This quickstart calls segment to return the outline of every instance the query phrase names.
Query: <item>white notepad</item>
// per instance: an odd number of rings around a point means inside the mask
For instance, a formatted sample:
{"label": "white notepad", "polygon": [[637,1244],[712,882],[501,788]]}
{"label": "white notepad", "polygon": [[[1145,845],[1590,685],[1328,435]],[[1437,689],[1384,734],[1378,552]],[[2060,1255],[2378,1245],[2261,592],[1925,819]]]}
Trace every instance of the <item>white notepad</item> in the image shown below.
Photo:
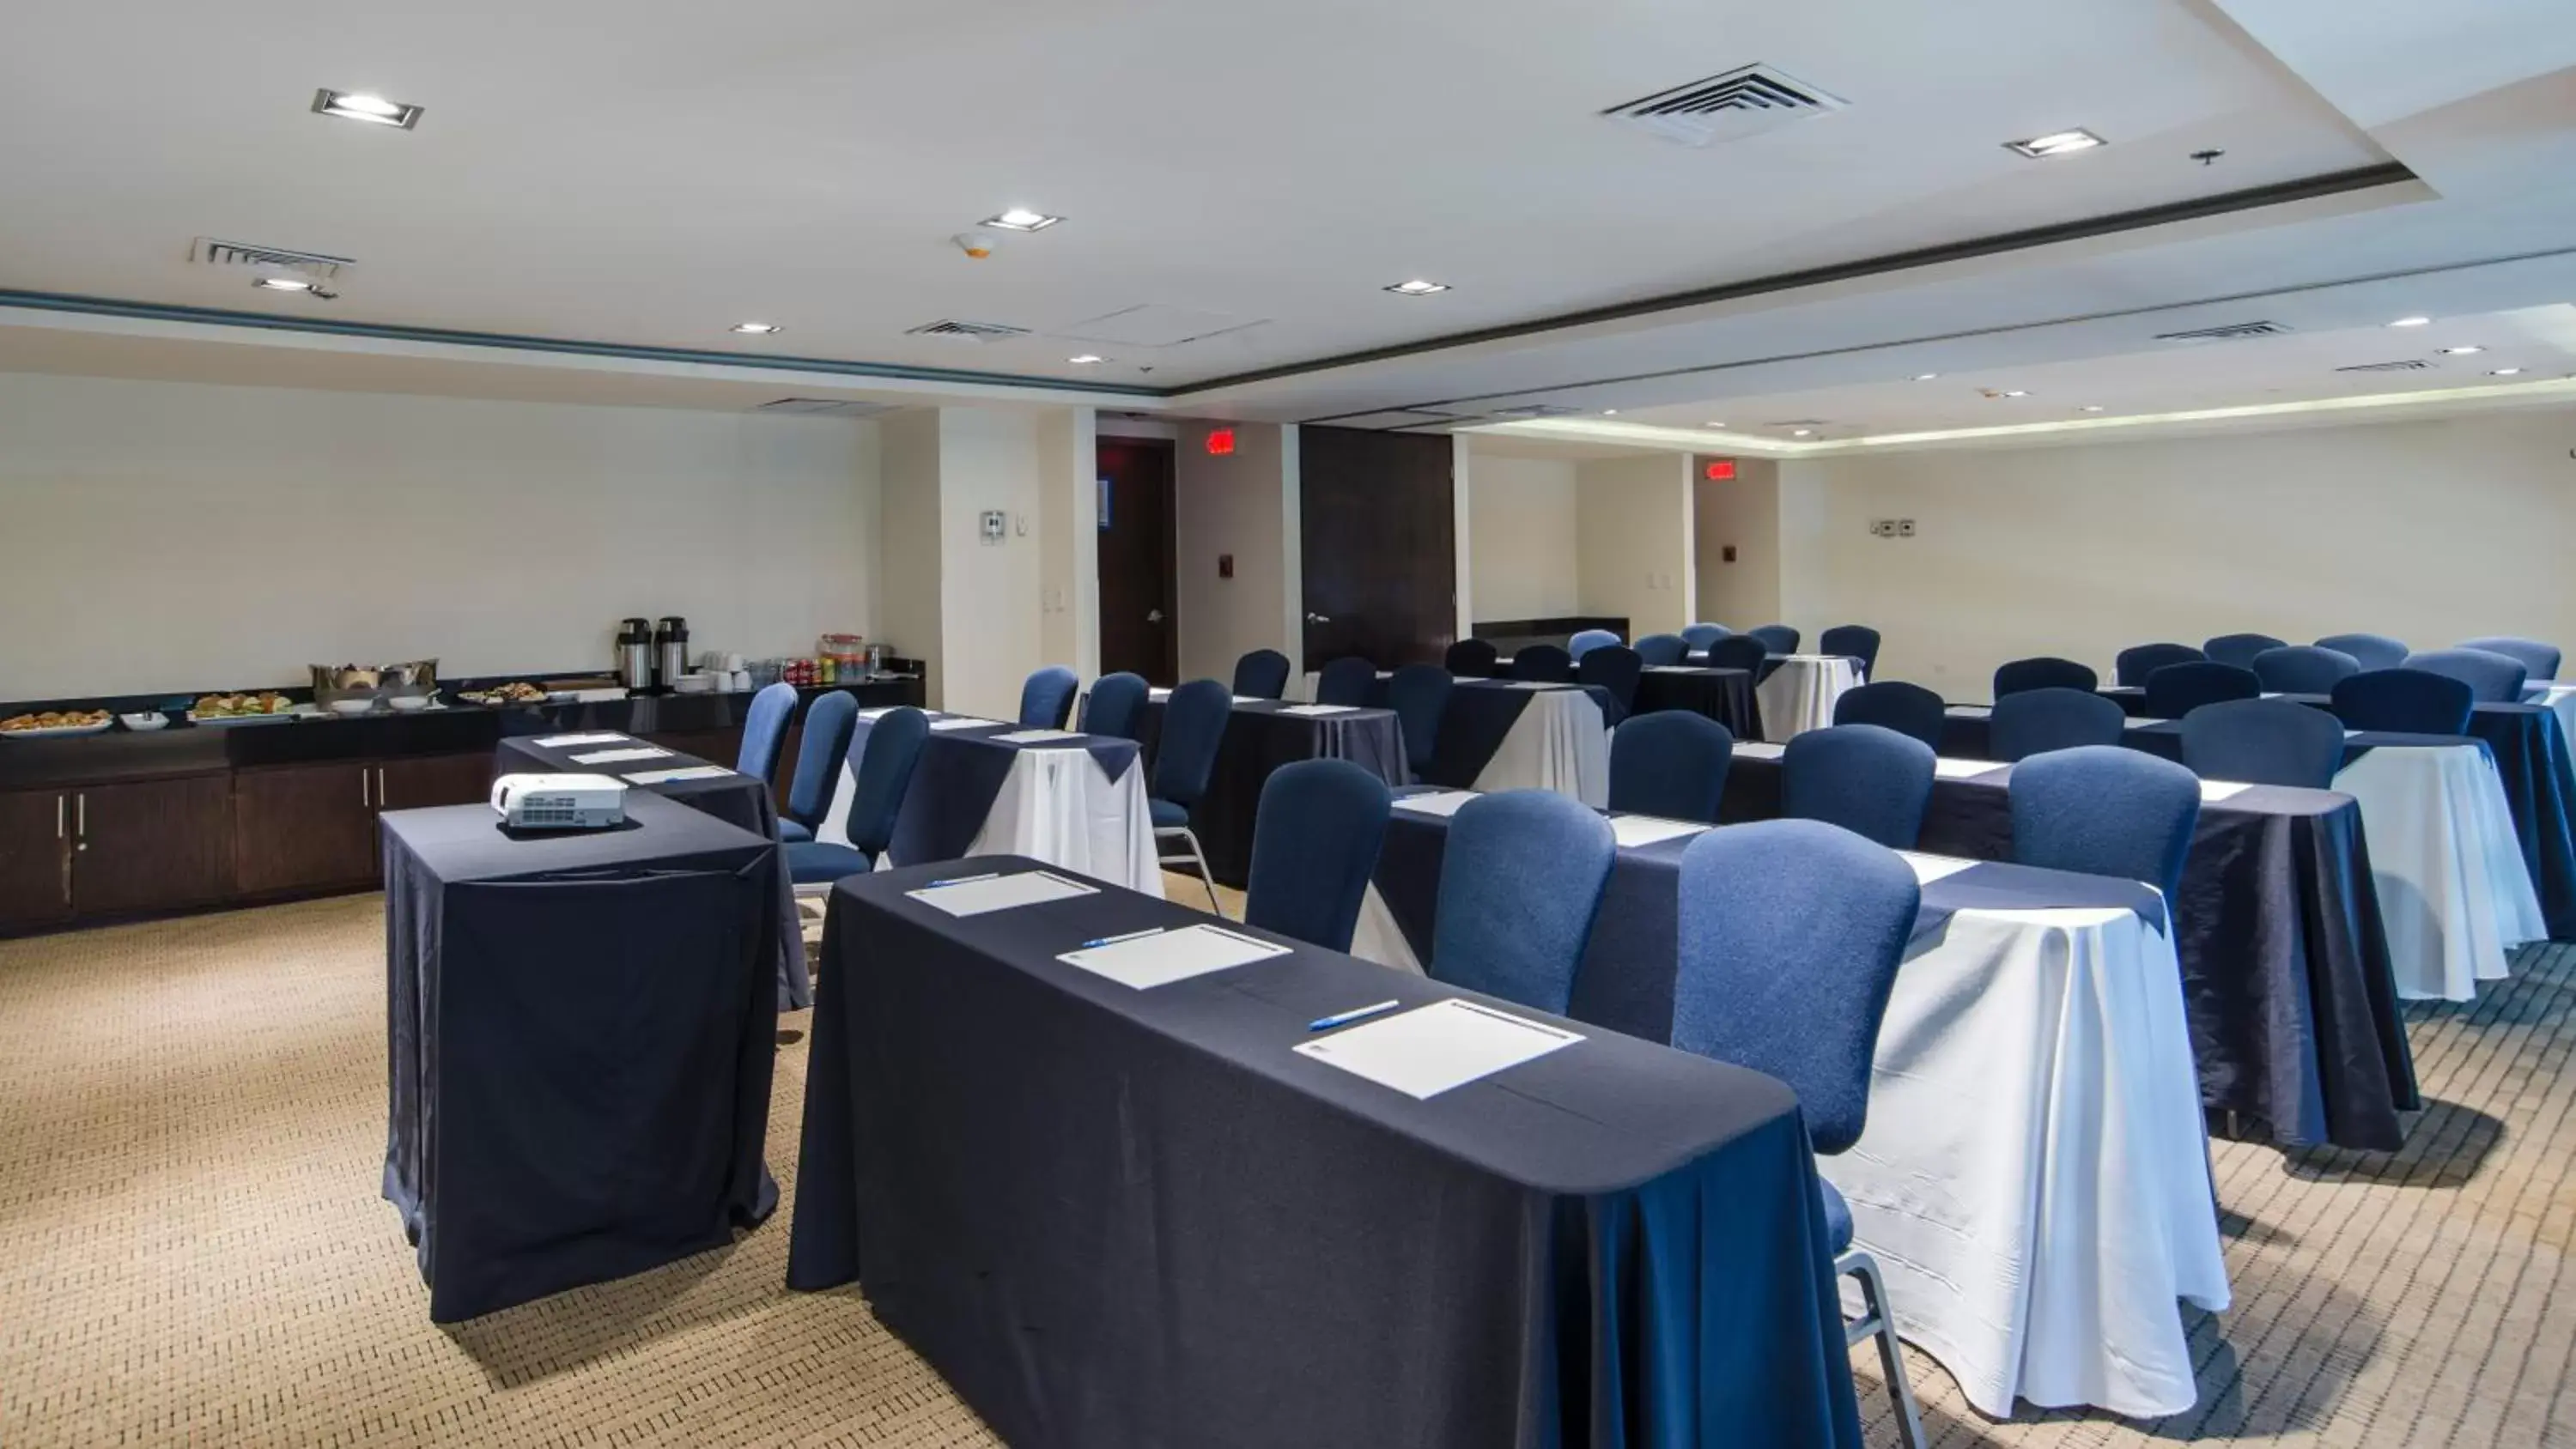
{"label": "white notepad", "polygon": [[1464,1000],[1453,998],[1353,1027],[1297,1046],[1294,1051],[1421,1100],[1580,1042],[1583,1036]]}
{"label": "white notepad", "polygon": [[1952,780],[1973,778],[2006,768],[2002,762],[1960,759],[1940,758],[1935,761],[1935,778]]}
{"label": "white notepad", "polygon": [[2344,737],[2348,740],[2355,738],[2364,733],[2363,731],[2351,729],[2344,730]]}
{"label": "white notepad", "polygon": [[551,736],[536,739],[532,742],[539,747],[552,748],[564,748],[582,745],[624,742],[629,736],[615,732],[592,732]]}
{"label": "white notepad", "polygon": [[601,751],[570,756],[571,760],[576,764],[591,765],[630,760],[669,757],[672,751],[650,746],[640,746],[629,748]]}
{"label": "white notepad", "polygon": [[2217,803],[2227,801],[2253,787],[2250,783],[2204,780],[2200,782],[2201,799],[2205,803]]}
{"label": "white notepad", "polygon": [[1670,673],[1691,673],[1704,672],[1700,666],[1684,665],[1668,665],[1664,666],[1647,666],[1647,672]]}
{"label": "white notepad", "polygon": [[1243,704],[1271,702],[1260,696],[1247,696],[1237,694],[1229,696],[1232,704]]}
{"label": "white notepad", "polygon": [[1735,744],[1732,752],[1734,757],[1764,760],[1777,760],[1782,757],[1785,746],[1775,742],[1746,741]]}
{"label": "white notepad", "polygon": [[708,764],[695,766],[664,769],[628,774],[623,777],[632,784],[647,786],[662,783],[690,780],[719,778],[734,775],[736,771],[720,766]]}
{"label": "white notepad", "polygon": [[1991,716],[1993,707],[1982,705],[1958,704],[1946,706],[1945,713],[1950,716],[1964,718],[1986,718]]}
{"label": "white notepad", "polygon": [[1291,948],[1240,935],[1215,926],[1202,924],[1113,942],[1061,954],[1056,959],[1135,989],[1146,989],[1290,953]]}
{"label": "white notepad", "polygon": [[1173,691],[1167,687],[1150,687],[1148,693],[1150,700],[1167,700]]}
{"label": "white notepad", "polygon": [[935,731],[946,731],[997,726],[1001,722],[975,717],[953,717],[934,721],[929,724],[929,729]]}
{"label": "white notepad", "polygon": [[855,713],[853,718],[860,721],[873,722],[881,719],[901,706],[881,706],[861,710]]}
{"label": "white notepad", "polygon": [[908,897],[960,918],[1097,893],[1098,888],[1042,871],[1026,871],[967,879],[906,891]]}
{"label": "white notepad", "polygon": [[1396,798],[1392,803],[1393,807],[1423,814],[1445,817],[1454,815],[1463,805],[1479,797],[1475,791],[1443,791]]}
{"label": "white notepad", "polygon": [[1315,716],[1331,715],[1348,712],[1355,712],[1361,707],[1335,704],[1301,704],[1282,708],[1279,712],[1286,715]]}
{"label": "white notepad", "polygon": [[992,736],[997,741],[1019,744],[1031,744],[1044,742],[1079,739],[1083,736],[1077,732],[1045,728],[1018,731]]}
{"label": "white notepad", "polygon": [[1537,691],[1574,688],[1571,684],[1553,681],[1512,681],[1507,687],[1515,689]]}
{"label": "white notepad", "polygon": [[1919,884],[1929,884],[1968,869],[1978,863],[1972,860],[1912,852],[1898,851],[1898,855],[1912,870]]}
{"label": "white notepad", "polygon": [[1711,828],[1704,824],[1642,815],[1616,816],[1610,821],[1616,844],[1621,847],[1637,847],[1704,832]]}

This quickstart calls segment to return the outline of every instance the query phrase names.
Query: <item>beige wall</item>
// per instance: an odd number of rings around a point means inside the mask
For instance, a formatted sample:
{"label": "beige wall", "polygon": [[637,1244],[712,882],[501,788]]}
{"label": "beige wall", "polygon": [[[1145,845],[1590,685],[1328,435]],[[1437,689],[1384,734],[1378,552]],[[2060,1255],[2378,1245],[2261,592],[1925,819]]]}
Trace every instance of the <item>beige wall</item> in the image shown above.
{"label": "beige wall", "polygon": [[887,415],[878,420],[882,490],[880,537],[882,587],[879,613],[888,638],[902,642],[903,653],[924,663],[927,700],[937,706],[945,677],[941,623],[940,419],[937,409],[915,409]]}
{"label": "beige wall", "polygon": [[1476,619],[1503,621],[1561,616],[1576,612],[1580,605],[1575,464],[1572,460],[1515,457],[1472,451],[1458,480],[1468,499],[1468,561],[1460,573]]}
{"label": "beige wall", "polygon": [[1577,468],[1576,557],[1579,613],[1629,618],[1631,636],[1677,631],[1690,621],[1696,594],[1692,478],[1688,458],[1678,453],[1582,462]]}
{"label": "beige wall", "polygon": [[[1273,425],[1235,424],[1236,450],[1227,456],[1210,456],[1205,445],[1210,423],[1182,422],[1176,456],[1175,545],[1177,579],[1178,669],[1182,679],[1206,677],[1229,680],[1238,657],[1255,648],[1281,649],[1296,666],[1302,655],[1300,539],[1296,428]],[[1218,577],[1219,556],[1234,557],[1234,577]]]}
{"label": "beige wall", "polygon": [[[1783,614],[1783,559],[1778,464],[1765,458],[1739,460],[1736,479],[1711,482],[1693,460],[1697,585],[1694,619],[1715,622],[1737,631],[1779,620]],[[1737,551],[1734,563],[1726,562],[1723,550],[1731,545]]]}
{"label": "beige wall", "polygon": [[1065,407],[1040,414],[1036,443],[1040,465],[1041,649],[1047,662],[1067,665],[1086,681],[1098,676],[1098,458],[1093,410]]}

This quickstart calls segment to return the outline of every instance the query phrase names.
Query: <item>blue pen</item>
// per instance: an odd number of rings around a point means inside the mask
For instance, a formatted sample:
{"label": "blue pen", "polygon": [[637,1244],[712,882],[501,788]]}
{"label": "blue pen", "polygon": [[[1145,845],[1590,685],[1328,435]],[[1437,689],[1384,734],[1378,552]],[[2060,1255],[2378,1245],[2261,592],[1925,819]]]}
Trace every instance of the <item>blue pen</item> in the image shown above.
{"label": "blue pen", "polygon": [[1081,949],[1092,949],[1160,934],[1164,928],[1150,928],[1137,931],[1090,940],[1083,943]]}
{"label": "blue pen", "polygon": [[1307,1029],[1311,1032],[1328,1030],[1354,1022],[1398,1007],[1401,1003],[1396,1000],[1388,1000],[1320,1018],[1310,1022]]}
{"label": "blue pen", "polygon": [[983,874],[965,877],[936,880],[930,883],[930,888],[939,888],[989,880],[999,878],[1000,872],[989,872]]}

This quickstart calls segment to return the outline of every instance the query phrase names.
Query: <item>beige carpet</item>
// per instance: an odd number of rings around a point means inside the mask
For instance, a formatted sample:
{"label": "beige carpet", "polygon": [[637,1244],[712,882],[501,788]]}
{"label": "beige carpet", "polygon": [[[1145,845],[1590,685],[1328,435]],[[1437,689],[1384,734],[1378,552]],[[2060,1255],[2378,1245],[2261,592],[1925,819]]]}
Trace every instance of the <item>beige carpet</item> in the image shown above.
{"label": "beige carpet", "polygon": [[[794,1296],[783,1289],[786,1212],[727,1251],[441,1331],[426,1320],[425,1295],[392,1209],[378,1199],[385,1089],[380,904],[366,897],[0,945],[0,1445],[768,1444],[981,1445],[995,1442],[924,1365],[877,1327],[855,1295]],[[2522,977],[2473,1008],[2409,1013],[2429,1110],[2400,1155],[2301,1155],[2223,1143],[2216,1149],[2237,1307],[2216,1319],[2194,1314],[2203,1403],[2162,1425],[2037,1413],[1997,1426],[1964,1409],[1941,1369],[1918,1355],[1912,1372],[1939,1444],[2106,1446],[2180,1441],[2301,1445],[2576,1446],[2576,1401],[2567,1396],[2576,1302],[2550,1309],[2576,1223],[2570,1180],[2576,949],[2526,954]],[[781,1051],[768,1155],[792,1198],[805,1057],[801,1039]],[[1864,1349],[1863,1400],[1875,1444],[1893,1443]]]}

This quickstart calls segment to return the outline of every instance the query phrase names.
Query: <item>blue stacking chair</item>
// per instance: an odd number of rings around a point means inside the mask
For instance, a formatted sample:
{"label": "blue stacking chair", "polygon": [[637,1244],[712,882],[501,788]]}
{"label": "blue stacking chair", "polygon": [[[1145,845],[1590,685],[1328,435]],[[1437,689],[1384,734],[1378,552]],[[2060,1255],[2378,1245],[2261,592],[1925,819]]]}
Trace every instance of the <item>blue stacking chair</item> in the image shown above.
{"label": "blue stacking chair", "polygon": [[1492,676],[1498,659],[1498,652],[1494,645],[1482,639],[1470,638],[1456,641],[1449,646],[1444,655],[1444,667],[1451,675],[1473,678],[1487,678]]}
{"label": "blue stacking chair", "polygon": [[2464,681],[2421,670],[2400,667],[2368,670],[2338,682],[2331,692],[2331,709],[2347,729],[2440,735],[2464,735],[2476,703],[2475,690]]}
{"label": "blue stacking chair", "polygon": [[1650,713],[1633,719],[1611,738],[1608,806],[1609,810],[1715,824],[1735,741],[1725,726],[1697,713],[1673,710]]}
{"label": "blue stacking chair", "polygon": [[1841,625],[1826,629],[1818,641],[1819,652],[1829,656],[1851,657],[1858,662],[1863,678],[1872,678],[1882,637],[1876,629],[1859,625]]}
{"label": "blue stacking chair", "polygon": [[1682,635],[1659,633],[1641,637],[1633,647],[1647,667],[1667,667],[1681,665],[1690,649]]}
{"label": "blue stacking chair", "polygon": [[1331,705],[1365,706],[1376,683],[1377,671],[1372,661],[1354,655],[1329,661],[1319,672],[1314,703]]}
{"label": "blue stacking chair", "polygon": [[2264,651],[2285,646],[2288,641],[2258,633],[2236,633],[2212,637],[2203,644],[2203,653],[2211,661],[2249,669],[2254,658]]}
{"label": "blue stacking chair", "polygon": [[2229,701],[2202,706],[2183,718],[2180,728],[2183,763],[2203,778],[2318,789],[2329,788],[2343,761],[2344,723],[2331,713],[2291,701],[2258,699]]}
{"label": "blue stacking chair", "polygon": [[1442,666],[1415,664],[1399,668],[1388,683],[1388,704],[1397,716],[1408,768],[1417,776],[1429,768],[1435,753],[1440,728],[1454,684],[1450,671]]}
{"label": "blue stacking chair", "polygon": [[754,698],[747,713],[743,739],[738,752],[736,771],[765,783],[774,777],[785,730],[793,714],[797,700],[797,688],[782,682],[765,686]]}
{"label": "blue stacking chair", "polygon": [[2125,731],[2126,717],[2118,703],[2095,692],[2068,688],[2044,688],[1998,697],[1989,720],[1989,749],[1996,759],[2011,762],[2052,751],[2091,745],[2119,745]]}
{"label": "blue stacking chair", "polygon": [[2355,658],[2364,670],[2392,669],[2401,667],[2405,658],[2411,651],[2405,643],[2389,636],[2367,633],[2346,633],[2326,636],[2314,641],[2317,646],[2336,650]]}
{"label": "blue stacking chair", "polygon": [[2143,881],[2163,892],[2170,913],[2200,807],[2199,781],[2187,767],[2143,752],[2116,746],[2090,746],[2037,756],[2016,766],[2008,782],[2014,860],[2027,865]]}
{"label": "blue stacking chair", "polygon": [[859,757],[852,763],[855,782],[846,830],[850,843],[846,846],[807,839],[786,845],[784,853],[791,880],[798,887],[825,886],[844,877],[874,870],[877,858],[891,842],[901,805],[929,730],[926,715],[920,710],[904,706],[877,718],[862,743],[854,744]]}
{"label": "blue stacking chair", "polygon": [[1725,626],[1706,622],[1696,622],[1686,627],[1680,632],[1689,652],[1704,652],[1719,640],[1729,636],[1731,632]]}
{"label": "blue stacking chair", "polygon": [[1134,673],[1120,672],[1104,676],[1095,682],[1083,706],[1081,728],[1086,734],[1141,740],[1142,711],[1150,693],[1147,681]]}
{"label": "blue stacking chair", "polygon": [[1538,644],[1524,647],[1514,656],[1509,677],[1518,681],[1564,683],[1573,682],[1575,665],[1567,651],[1552,645]]}
{"label": "blue stacking chair", "polygon": [[1430,977],[1547,1012],[1563,1013],[1615,854],[1614,832],[1605,817],[1564,796],[1543,790],[1513,790],[1469,800],[1452,816],[1441,867]]}
{"label": "blue stacking chair", "polygon": [[2263,689],[2259,678],[2251,669],[2212,660],[2166,666],[2149,675],[2143,691],[2146,716],[2159,719],[2179,719],[2204,704],[2259,697]]}
{"label": "blue stacking chair", "polygon": [[2133,646],[2123,650],[2115,657],[2115,682],[2122,687],[2142,687],[2154,670],[2173,664],[2204,661],[2207,657],[2200,649],[2184,644],[2159,642]]}
{"label": "blue stacking chair", "polygon": [[1572,635],[1566,647],[1569,656],[1578,662],[1593,649],[1621,644],[1621,638],[1616,632],[1605,629],[1585,629]]}
{"label": "blue stacking chair", "polygon": [[857,698],[846,690],[835,690],[816,697],[808,709],[802,728],[796,764],[779,824],[782,842],[812,841],[814,828],[827,816],[837,787],[840,769],[856,728]]}
{"label": "blue stacking chair", "polygon": [[1028,729],[1062,729],[1069,720],[1079,687],[1079,677],[1069,668],[1051,665],[1032,672],[1024,683],[1017,723]]}
{"label": "blue stacking chair", "polygon": [[1768,659],[1770,651],[1759,638],[1746,634],[1722,637],[1714,642],[1707,651],[1707,663],[1709,667],[1752,670],[1758,679]]}
{"label": "blue stacking chair", "polygon": [[[1864,1130],[1876,1046],[1894,981],[1920,907],[1920,888],[1910,870],[1890,853],[1828,824],[1784,819],[1706,832],[1685,849],[1680,868],[1672,1046],[1769,1075],[1792,1088],[1814,1152],[1833,1156],[1853,1146]],[[1854,1277],[1862,1293],[1863,1317],[1846,1325],[1847,1345],[1875,1338],[1903,1444],[1918,1449],[1925,1442],[1879,1268],[1870,1254],[1853,1250],[1853,1216],[1837,1189],[1819,1179],[1835,1275]]]}
{"label": "blue stacking chair", "polygon": [[2491,636],[2463,641],[2456,648],[2480,650],[2514,658],[2525,664],[2527,684],[2556,680],[2562,661],[2561,649],[2540,641],[2510,636]]}
{"label": "blue stacking chair", "polygon": [[1614,644],[1591,649],[1576,663],[1576,682],[1601,689],[1610,696],[1612,708],[1605,713],[1605,724],[1617,728],[1633,710],[1635,697],[1643,666],[1642,658],[1636,651]]}
{"label": "blue stacking chair", "polygon": [[1834,725],[1871,725],[1887,728],[1917,740],[1938,751],[1947,707],[1939,694],[1921,686],[1899,680],[1866,684],[1844,692],[1836,701],[1833,717]]}
{"label": "blue stacking chair", "polygon": [[1274,771],[1264,784],[1257,805],[1244,922],[1337,952],[1348,952],[1365,893],[1376,867],[1392,799],[1384,781],[1348,760],[1321,758],[1290,763]]}
{"label": "blue stacking chair", "polygon": [[2469,684],[2478,702],[2519,702],[2529,671],[2518,658],[2478,649],[2458,648],[2448,650],[2420,651],[2408,656],[2402,667],[2437,674]]}
{"label": "blue stacking chair", "polygon": [[1781,760],[1782,816],[1826,822],[1893,849],[1911,849],[1916,844],[1936,776],[1934,749],[1920,740],[1876,725],[1856,724],[1802,732],[1787,742]]}
{"label": "blue stacking chair", "polygon": [[1191,864],[1205,884],[1212,911],[1223,913],[1204,854],[1190,824],[1191,810],[1206,792],[1221,741],[1233,709],[1227,687],[1212,679],[1185,682],[1173,691],[1166,704],[1150,786],[1150,812],[1156,841],[1176,836],[1188,847],[1187,856],[1157,853],[1159,865]]}
{"label": "blue stacking chair", "polygon": [[1760,626],[1746,631],[1747,636],[1760,640],[1768,654],[1789,655],[1797,652],[1801,636],[1798,630],[1787,625],[1774,623]]}
{"label": "blue stacking chair", "polygon": [[2042,689],[2064,689],[2091,692],[2098,688],[2098,675],[2091,667],[2076,661],[2050,656],[2040,656],[2009,661],[1996,669],[1992,678],[1992,698],[1998,703],[2008,695]]}
{"label": "blue stacking chair", "polygon": [[2287,694],[2330,694],[2336,682],[2361,671],[2361,665],[2353,656],[2319,646],[2292,646],[2265,651],[2256,657],[2252,666],[2262,690]]}
{"label": "blue stacking chair", "polygon": [[1246,697],[1276,700],[1283,697],[1290,671],[1290,663],[1286,656],[1278,651],[1264,648],[1247,652],[1239,658],[1233,677],[1232,693]]}

